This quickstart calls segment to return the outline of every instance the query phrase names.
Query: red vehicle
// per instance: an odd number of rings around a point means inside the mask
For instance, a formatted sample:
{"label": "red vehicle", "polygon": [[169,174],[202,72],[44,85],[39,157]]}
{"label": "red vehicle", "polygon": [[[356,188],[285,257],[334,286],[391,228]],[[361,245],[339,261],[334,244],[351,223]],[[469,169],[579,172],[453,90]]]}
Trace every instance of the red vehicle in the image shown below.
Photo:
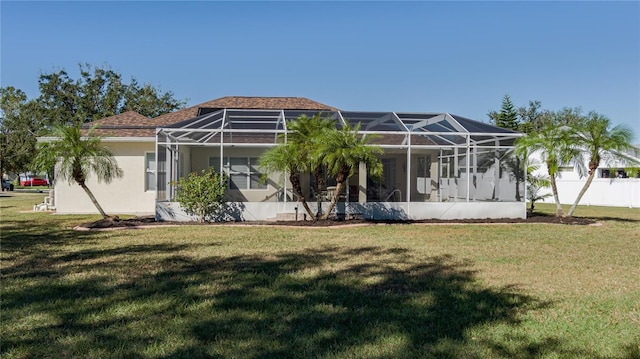
{"label": "red vehicle", "polygon": [[29,179],[23,180],[20,181],[20,185],[23,186],[47,186],[49,185],[48,180],[35,177]]}

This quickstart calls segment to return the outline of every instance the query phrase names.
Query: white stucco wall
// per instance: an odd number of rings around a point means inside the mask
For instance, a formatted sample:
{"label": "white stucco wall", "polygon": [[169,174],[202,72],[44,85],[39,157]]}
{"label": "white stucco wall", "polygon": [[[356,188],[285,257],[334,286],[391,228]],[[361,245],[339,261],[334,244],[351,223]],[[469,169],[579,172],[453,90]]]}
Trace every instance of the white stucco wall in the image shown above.
{"label": "white stucco wall", "polygon": [[[108,184],[98,182],[94,174],[89,175],[87,185],[107,214],[153,214],[155,210],[155,191],[145,191],[145,153],[155,151],[155,141],[141,142],[110,142],[106,139],[103,143],[111,149],[124,175],[121,179],[117,179]],[[79,185],[58,181],[55,185],[55,204],[57,213],[99,213],[89,198]]]}

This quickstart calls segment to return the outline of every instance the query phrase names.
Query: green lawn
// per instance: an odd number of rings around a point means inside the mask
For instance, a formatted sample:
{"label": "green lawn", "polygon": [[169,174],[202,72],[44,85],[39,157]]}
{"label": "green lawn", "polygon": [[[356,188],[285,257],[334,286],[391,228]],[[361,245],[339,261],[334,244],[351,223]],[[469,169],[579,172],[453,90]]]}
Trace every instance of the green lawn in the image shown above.
{"label": "green lawn", "polygon": [[[494,225],[380,225],[350,228],[292,228],[213,226],[191,226],[103,232],[75,232],[71,227],[98,218],[94,216],[72,216],[25,212],[42,199],[42,194],[11,193],[0,196],[2,293],[0,352],[1,358],[488,358],[640,358],[640,209],[580,207],[575,214],[598,219],[603,226],[577,226],[530,224]],[[539,205],[541,211],[552,212],[551,206]]]}

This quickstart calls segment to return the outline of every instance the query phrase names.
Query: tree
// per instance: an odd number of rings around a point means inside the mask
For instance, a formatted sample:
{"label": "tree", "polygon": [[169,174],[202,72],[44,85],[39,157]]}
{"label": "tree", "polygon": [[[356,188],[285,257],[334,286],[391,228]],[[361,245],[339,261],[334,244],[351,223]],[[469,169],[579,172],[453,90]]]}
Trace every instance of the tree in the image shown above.
{"label": "tree", "polygon": [[177,190],[176,199],[187,214],[197,216],[200,224],[210,220],[218,214],[224,205],[224,198],[227,187],[227,180],[226,175],[217,173],[211,167],[207,170],[203,170],[200,175],[192,171],[187,178],[181,177],[177,183]]}
{"label": "tree", "polygon": [[[510,95],[505,95],[502,102],[502,107],[500,112],[491,111],[488,115],[496,126],[516,131],[520,130],[521,125],[518,114],[509,96]],[[510,171],[510,176],[514,178],[516,182],[515,193],[515,201],[521,201],[520,184],[524,179],[524,170],[522,166],[523,159],[518,156],[510,156],[500,162],[502,166]]]}
{"label": "tree", "polygon": [[184,107],[187,101],[181,100],[177,100],[172,92],[163,92],[158,88],[150,84],[139,85],[137,81],[132,78],[124,93],[124,101],[120,113],[132,110],[149,118],[154,118]]}
{"label": "tree", "polygon": [[492,121],[494,125],[500,127],[517,131],[519,130],[520,122],[518,117],[518,113],[515,108],[511,100],[509,95],[505,95],[502,102],[502,107],[500,112],[491,111],[488,115]]}
{"label": "tree", "polygon": [[93,194],[87,186],[86,181],[90,174],[94,173],[97,177],[98,182],[110,183],[113,179],[123,177],[123,171],[119,168],[111,151],[101,143],[101,139],[92,133],[95,127],[91,128],[83,137],[80,125],[70,126],[54,125],[51,135],[53,140],[40,144],[35,161],[36,167],[41,170],[45,170],[55,162],[55,180],[62,180],[71,183],[75,182],[83,189],[104,219],[111,219],[104,211]]}
{"label": "tree", "polygon": [[34,153],[33,149],[36,142],[36,134],[40,126],[38,120],[37,116],[33,116],[35,104],[33,101],[28,101],[25,93],[20,90],[13,87],[8,87],[4,88],[0,88],[0,173],[7,171],[17,173],[26,171]]}
{"label": "tree", "polygon": [[287,122],[287,134],[279,136],[280,144],[264,153],[260,160],[261,166],[267,172],[282,172],[289,173],[289,178],[296,196],[311,218],[319,218],[321,211],[321,196],[316,196],[318,210],[314,216],[301,189],[300,179],[301,173],[312,172],[316,183],[316,193],[320,193],[324,185],[323,166],[321,159],[316,150],[325,132],[335,128],[334,120],[323,118],[319,112],[312,117],[309,117],[303,114],[294,120]]}
{"label": "tree", "polygon": [[326,166],[328,174],[336,177],[336,189],[327,211],[322,217],[323,221],[327,219],[332,211],[343,188],[346,180],[353,175],[361,163],[365,164],[369,173],[372,178],[381,178],[383,174],[383,167],[378,155],[382,154],[382,149],[378,146],[368,145],[370,137],[364,136],[359,134],[360,122],[354,127],[348,124],[344,126],[339,130],[335,129],[326,132],[316,151],[316,156],[322,158],[322,163]]}
{"label": "tree", "polygon": [[611,163],[616,160],[620,161],[635,162],[633,158],[623,152],[632,146],[631,142],[633,138],[633,134],[631,130],[623,126],[616,126],[612,128],[610,120],[607,117],[592,111],[577,125],[577,144],[579,148],[588,159],[588,178],[569,211],[567,215],[572,216],[579,202],[591,184],[595,175],[597,169],[603,160],[607,163]]}
{"label": "tree", "polygon": [[543,162],[546,164],[549,176],[550,183],[556,207],[556,216],[563,217],[564,212],[560,203],[556,182],[557,177],[561,166],[574,163],[579,163],[580,156],[580,152],[576,145],[574,131],[568,126],[558,126],[554,124],[548,124],[541,128],[540,130],[519,139],[516,144],[516,153],[526,159],[529,153],[539,152]]}
{"label": "tree", "polygon": [[39,97],[29,100],[21,90],[10,87],[0,88],[0,109],[2,113],[0,128],[0,170],[19,172],[26,171],[35,151],[37,137],[43,135],[52,125],[74,125],[92,121],[133,110],[147,117],[155,117],[184,107],[185,101],[175,99],[172,92],[163,92],[150,84],[140,85],[133,77],[129,84],[123,82],[121,75],[106,67],[94,67],[79,64],[80,76],[77,80],[72,79],[65,70],[41,74],[39,78]]}
{"label": "tree", "polygon": [[298,150],[298,155],[303,161],[299,169],[303,172],[308,170],[312,172],[315,180],[316,190],[315,188],[317,207],[315,218],[320,218],[322,211],[322,197],[319,195],[324,188],[324,167],[322,161],[322,156],[317,154],[317,149],[321,142],[324,135],[327,131],[335,130],[335,120],[324,118],[319,112],[311,118],[305,115],[301,115],[294,121],[289,121],[287,127],[289,132],[287,141],[294,144]]}
{"label": "tree", "polygon": [[107,67],[93,67],[87,64],[79,64],[80,77],[76,80],[72,79],[65,70],[40,75],[39,82],[40,95],[37,100],[40,106],[42,116],[49,124],[62,123],[80,123],[89,122],[132,110],[148,117],[155,117],[175,110],[184,107],[185,101],[175,99],[172,92],[163,92],[149,84],[142,86],[133,78],[129,84],[123,83],[121,75]]}

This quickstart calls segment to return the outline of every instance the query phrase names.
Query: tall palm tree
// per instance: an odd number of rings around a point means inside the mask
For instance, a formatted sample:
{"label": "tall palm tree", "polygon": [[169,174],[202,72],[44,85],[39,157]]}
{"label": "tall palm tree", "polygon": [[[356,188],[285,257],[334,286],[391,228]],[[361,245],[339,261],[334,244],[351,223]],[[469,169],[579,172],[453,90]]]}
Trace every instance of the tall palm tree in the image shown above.
{"label": "tall palm tree", "polygon": [[334,207],[347,179],[353,175],[361,163],[365,164],[371,177],[376,178],[381,178],[383,174],[383,166],[378,156],[382,153],[382,149],[377,146],[373,146],[368,144],[370,137],[360,135],[358,132],[360,128],[360,122],[354,128],[350,125],[345,125],[342,129],[327,131],[317,150],[322,159],[322,163],[326,166],[328,174],[336,177],[336,189],[326,212],[322,217],[323,220],[327,219]]}
{"label": "tall palm tree", "polygon": [[85,192],[104,219],[112,218],[106,214],[91,191],[86,185],[86,181],[90,174],[94,173],[97,177],[98,182],[110,183],[113,179],[123,177],[123,171],[118,165],[111,151],[102,144],[100,137],[93,135],[94,126],[83,137],[80,125],[72,126],[64,126],[58,125],[53,127],[51,135],[54,139],[49,142],[42,143],[39,147],[35,162],[37,166],[43,169],[55,162],[54,179],[77,183]]}
{"label": "tall palm tree", "polygon": [[581,153],[576,145],[574,132],[569,126],[558,126],[554,124],[547,124],[538,131],[527,136],[519,139],[516,145],[516,154],[526,157],[530,153],[539,152],[542,160],[546,164],[549,176],[550,185],[556,206],[556,216],[560,217],[564,217],[564,211],[560,203],[557,187],[556,180],[559,174],[559,167],[570,164],[580,165]]}
{"label": "tall palm tree", "polygon": [[630,129],[619,125],[612,128],[610,120],[606,117],[596,112],[590,112],[584,120],[579,124],[577,129],[578,133],[577,140],[579,147],[588,159],[588,176],[587,180],[569,211],[567,215],[572,216],[578,204],[592,182],[597,169],[602,161],[609,163],[616,161],[625,161],[629,163],[637,163],[632,157],[625,154],[624,151],[631,147],[631,142],[633,138],[633,134]]}

